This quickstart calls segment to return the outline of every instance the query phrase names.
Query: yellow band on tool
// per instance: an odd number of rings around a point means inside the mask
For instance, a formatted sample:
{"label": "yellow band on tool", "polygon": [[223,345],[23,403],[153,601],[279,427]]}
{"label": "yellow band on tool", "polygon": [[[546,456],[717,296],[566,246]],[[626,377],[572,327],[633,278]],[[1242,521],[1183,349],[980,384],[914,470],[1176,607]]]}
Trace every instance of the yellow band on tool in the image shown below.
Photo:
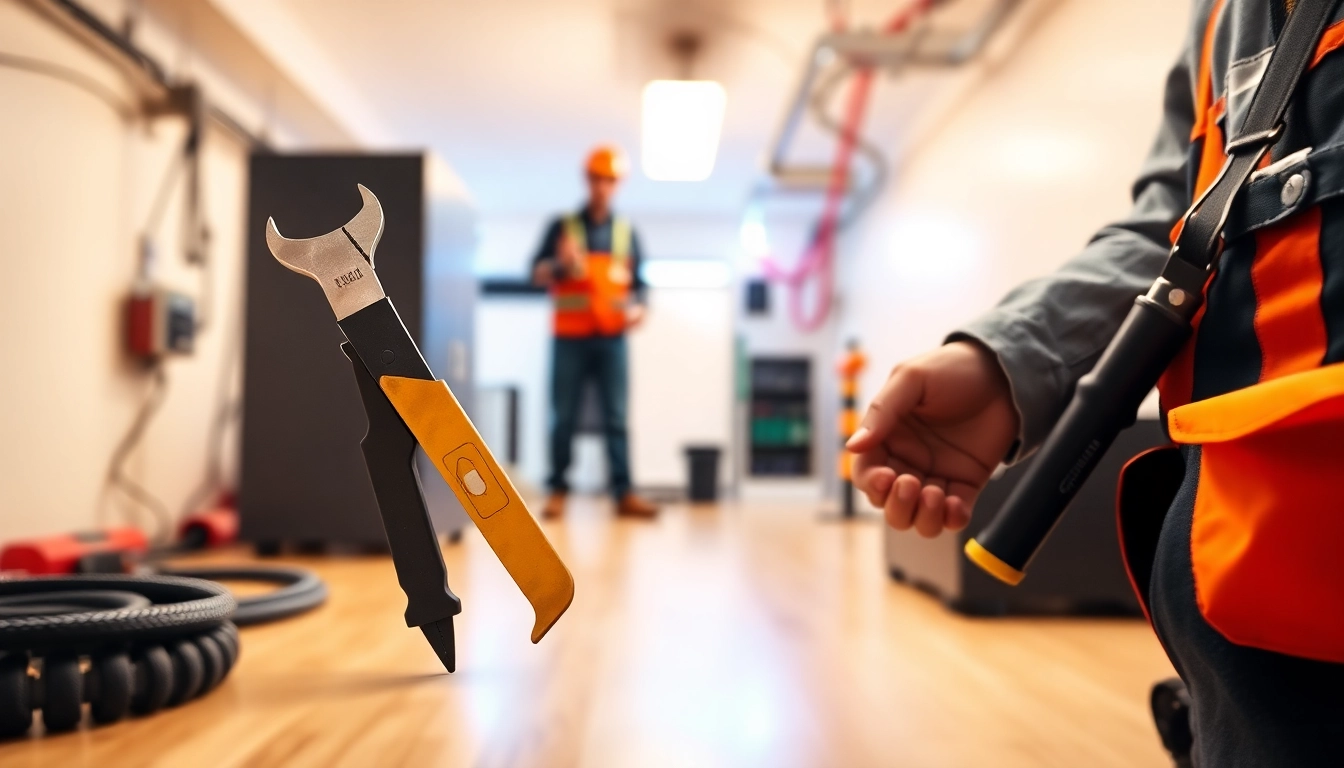
{"label": "yellow band on tool", "polygon": [[965,554],[971,561],[983,570],[1001,581],[1011,586],[1017,586],[1024,578],[1025,573],[1014,568],[1003,561],[982,546],[974,539],[969,539],[964,548]]}

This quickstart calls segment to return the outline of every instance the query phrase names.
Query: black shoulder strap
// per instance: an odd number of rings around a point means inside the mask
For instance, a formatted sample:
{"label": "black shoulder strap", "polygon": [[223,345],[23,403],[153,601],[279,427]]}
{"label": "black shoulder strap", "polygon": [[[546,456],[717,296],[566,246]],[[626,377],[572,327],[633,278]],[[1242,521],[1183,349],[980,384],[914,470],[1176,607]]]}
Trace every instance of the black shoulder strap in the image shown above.
{"label": "black shoulder strap", "polygon": [[1221,233],[1237,194],[1260,163],[1264,155],[1282,134],[1284,114],[1302,76],[1313,59],[1317,45],[1339,0],[1297,0],[1279,37],[1241,127],[1227,145],[1228,158],[1216,179],[1186,213],[1181,231],[1162,276],[1174,285],[1198,293],[1221,250]]}

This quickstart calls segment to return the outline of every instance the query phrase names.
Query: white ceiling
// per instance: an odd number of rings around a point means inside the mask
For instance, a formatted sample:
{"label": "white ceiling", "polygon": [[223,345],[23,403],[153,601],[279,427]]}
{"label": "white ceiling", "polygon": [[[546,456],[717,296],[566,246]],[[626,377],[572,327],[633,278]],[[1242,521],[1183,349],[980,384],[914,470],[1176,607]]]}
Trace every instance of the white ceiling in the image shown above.
{"label": "white ceiling", "polygon": [[[648,79],[677,76],[677,68],[664,43],[674,29],[699,29],[706,41],[693,75],[722,81],[730,95],[719,159],[711,180],[700,183],[651,182],[636,171],[623,192],[623,206],[639,211],[724,212],[741,207],[797,79],[812,41],[826,26],[823,0],[393,0],[275,0],[326,56],[321,56],[360,97],[352,102],[376,114],[359,117],[385,128],[379,138],[391,144],[432,147],[459,172],[484,213],[549,210],[573,203],[580,194],[579,163],[586,149],[599,141],[616,141],[638,156],[639,90]],[[903,3],[899,0],[854,0],[850,15],[856,24],[878,24]]]}

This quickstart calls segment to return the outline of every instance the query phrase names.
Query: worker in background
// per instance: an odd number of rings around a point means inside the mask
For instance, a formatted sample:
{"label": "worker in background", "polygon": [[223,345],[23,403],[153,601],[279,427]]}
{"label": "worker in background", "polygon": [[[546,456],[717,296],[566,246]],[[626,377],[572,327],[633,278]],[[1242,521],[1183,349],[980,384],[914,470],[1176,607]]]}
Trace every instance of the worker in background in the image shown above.
{"label": "worker in background", "polygon": [[[1344,171],[1344,159],[1329,150],[1344,142],[1344,38],[1327,33],[1291,103],[1283,135],[1272,149],[1272,177],[1260,184],[1265,204],[1243,187],[1247,207],[1224,232],[1226,246],[1195,334],[1158,387],[1174,436],[1204,433],[1199,440],[1183,439],[1184,480],[1174,498],[1141,512],[1163,524],[1146,543],[1153,557],[1149,573],[1132,573],[1159,638],[1191,694],[1196,766],[1339,766],[1344,755],[1344,563],[1338,551],[1344,513],[1339,477],[1344,476],[1344,436],[1337,406],[1344,394],[1344,208],[1333,174]],[[1295,5],[1288,0],[1198,0],[1187,48],[1166,81],[1164,122],[1134,190],[1134,208],[1128,218],[1101,230],[1084,250],[1055,273],[1017,287],[993,310],[949,336],[944,346],[896,366],[848,446],[856,458],[855,482],[893,527],[930,537],[967,526],[976,497],[1000,461],[1016,461],[1038,448],[1063,410],[1075,386],[1114,336],[1137,295],[1146,292],[1166,263],[1173,227],[1224,166],[1229,124],[1245,110],[1269,49]]]}
{"label": "worker in background", "polygon": [[555,219],[548,228],[533,262],[533,282],[550,290],[554,305],[554,332],[549,497],[542,514],[549,519],[563,515],[568,487],[566,475],[572,461],[572,448],[584,386],[588,381],[596,385],[603,417],[610,486],[619,516],[655,518],[658,508],[632,491],[627,423],[628,377],[627,331],[639,325],[646,314],[645,287],[640,276],[641,251],[638,238],[629,221],[614,214],[611,203],[628,164],[620,149],[604,145],[590,152],[585,167],[589,199],[581,210]]}

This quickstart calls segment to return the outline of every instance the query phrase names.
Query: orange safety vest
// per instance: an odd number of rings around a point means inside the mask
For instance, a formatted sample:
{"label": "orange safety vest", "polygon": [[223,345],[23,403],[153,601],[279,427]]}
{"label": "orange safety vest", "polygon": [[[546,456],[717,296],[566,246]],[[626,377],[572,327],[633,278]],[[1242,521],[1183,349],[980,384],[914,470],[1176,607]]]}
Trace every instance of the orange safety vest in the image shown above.
{"label": "orange safety vest", "polygon": [[626,328],[630,290],[633,280],[631,265],[632,231],[628,222],[619,216],[612,220],[611,252],[588,252],[584,222],[579,214],[566,216],[562,223],[565,235],[573,239],[583,254],[583,273],[555,281],[551,290],[554,303],[554,331],[557,337],[570,338],[620,335]]}
{"label": "orange safety vest", "polygon": [[[1310,187],[1313,167],[1319,179],[1325,166],[1311,166],[1309,153],[1270,158],[1242,193],[1244,213],[1225,230],[1227,248],[1217,273],[1205,287],[1206,303],[1195,319],[1196,332],[1158,385],[1171,439],[1179,445],[1198,446],[1198,460],[1185,464],[1160,450],[1138,457],[1124,471],[1120,493],[1121,539],[1131,576],[1146,601],[1145,574],[1159,527],[1142,510],[1175,495],[1183,471],[1198,470],[1189,543],[1196,601],[1204,620],[1233,643],[1321,661],[1344,663],[1344,402],[1344,362],[1327,364],[1327,313],[1340,314],[1341,308],[1323,305],[1323,260],[1344,261],[1344,251],[1322,252],[1322,201]],[[1195,122],[1190,147],[1196,197],[1213,183],[1225,160],[1227,97],[1217,93],[1211,74],[1216,26],[1225,3],[1218,1],[1207,24],[1197,79]],[[1343,22],[1325,34],[1312,67],[1344,43]]]}

